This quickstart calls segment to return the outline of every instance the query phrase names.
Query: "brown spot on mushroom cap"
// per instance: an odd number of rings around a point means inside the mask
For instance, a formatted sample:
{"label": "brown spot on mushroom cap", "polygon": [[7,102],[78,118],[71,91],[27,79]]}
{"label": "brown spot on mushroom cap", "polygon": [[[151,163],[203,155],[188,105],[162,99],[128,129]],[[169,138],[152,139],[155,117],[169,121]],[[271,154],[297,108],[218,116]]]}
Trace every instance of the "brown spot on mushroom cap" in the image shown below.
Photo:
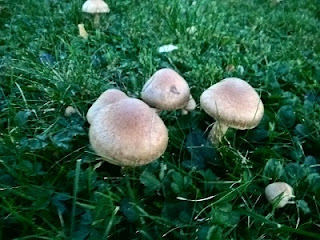
{"label": "brown spot on mushroom cap", "polygon": [[166,126],[160,118],[150,107],[140,100],[131,98],[127,98],[114,103],[101,110],[90,127],[89,134],[90,143],[97,154],[105,158],[105,160],[117,165],[126,166],[137,166],[144,165],[160,157],[165,152],[168,142],[168,132]]}
{"label": "brown spot on mushroom cap", "polygon": [[170,89],[171,92],[175,94],[180,94],[180,92],[178,92],[176,86],[174,85],[172,85]]}
{"label": "brown spot on mushroom cap", "polygon": [[119,90],[115,89],[109,89],[102,93],[99,97],[93,104],[89,109],[87,113],[86,117],[89,123],[91,124],[93,120],[97,115],[99,111],[108,105],[123,99],[128,98],[128,97],[126,94]]}
{"label": "brown spot on mushroom cap", "polygon": [[264,107],[257,92],[248,83],[241,79],[237,78],[227,78],[210,87],[210,88],[203,92],[200,98],[200,103],[205,112],[212,117],[226,126],[238,129],[250,129],[256,127],[262,119],[264,112]]}
{"label": "brown spot on mushroom cap", "polygon": [[154,107],[161,110],[173,110],[183,108],[188,103],[190,94],[190,90],[188,84],[178,73],[173,70],[168,68],[157,70],[154,74],[145,84],[143,88],[141,93],[141,97],[149,106]]}
{"label": "brown spot on mushroom cap", "polygon": [[110,12],[109,6],[102,0],[87,0],[82,6],[82,12],[86,12],[91,14],[102,13],[106,13]]}

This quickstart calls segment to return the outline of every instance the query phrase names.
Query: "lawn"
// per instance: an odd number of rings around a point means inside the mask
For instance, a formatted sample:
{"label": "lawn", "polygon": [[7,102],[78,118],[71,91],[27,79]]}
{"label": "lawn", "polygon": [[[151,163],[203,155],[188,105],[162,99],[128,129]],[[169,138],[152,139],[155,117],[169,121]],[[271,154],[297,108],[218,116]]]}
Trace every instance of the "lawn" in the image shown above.
{"label": "lawn", "polygon": [[[94,27],[93,16],[81,12],[82,0],[0,0],[0,239],[196,239],[200,240],[225,239],[320,239],[320,1],[234,0],[153,0],[109,0],[110,13],[101,15],[100,27]],[[172,68],[185,78],[198,105],[193,112],[183,116],[179,111],[164,111],[160,116],[169,130],[169,143],[165,154],[159,159],[145,166],[125,170],[104,161],[93,152],[88,139],[89,125],[85,117],[89,107],[104,90],[114,88],[124,91],[128,96],[139,98],[142,86],[155,71],[166,67]],[[203,91],[226,77],[238,77],[250,83],[260,95],[265,107],[264,117],[256,128],[244,131],[229,129],[221,144],[215,147],[207,140],[208,133],[214,120],[200,108],[199,99]],[[285,181],[294,188],[295,203],[277,209],[265,199],[264,189],[270,182]],[[178,49],[165,53],[158,53],[159,46],[174,44]],[[79,23],[83,23],[89,35],[88,39],[80,38],[78,28]],[[65,117],[65,108],[73,106],[80,113]]]}

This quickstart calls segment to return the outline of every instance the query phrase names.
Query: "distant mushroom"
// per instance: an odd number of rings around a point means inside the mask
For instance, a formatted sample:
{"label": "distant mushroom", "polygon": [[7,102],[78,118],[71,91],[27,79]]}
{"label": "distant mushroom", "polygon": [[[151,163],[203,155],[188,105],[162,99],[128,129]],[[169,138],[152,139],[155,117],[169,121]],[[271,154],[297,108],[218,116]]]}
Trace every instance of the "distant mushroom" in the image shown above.
{"label": "distant mushroom", "polygon": [[115,89],[109,89],[102,93],[99,97],[92,105],[89,109],[87,113],[86,117],[89,123],[90,124],[91,124],[93,120],[97,115],[100,110],[104,108],[108,105],[123,99],[128,98],[128,97],[126,94],[119,90]]}
{"label": "distant mushroom", "polygon": [[94,25],[97,27],[99,27],[100,23],[100,15],[98,15],[102,13],[106,13],[110,12],[109,6],[102,0],[87,0],[82,6],[82,12],[91,13],[89,14],[94,14]]}
{"label": "distant mushroom", "polygon": [[[188,111],[193,110],[195,107],[194,101],[190,93],[190,89],[188,83],[178,73],[173,70],[168,68],[164,68],[157,71],[151,77],[144,85],[141,94],[141,99],[145,102],[150,106],[159,110],[169,110],[184,109]],[[191,101],[188,110],[184,107],[188,106],[189,100]]]}
{"label": "distant mushroom", "polygon": [[293,194],[293,188],[288,184],[284,182],[275,182],[270,184],[265,188],[265,193],[267,200],[271,203],[277,203],[276,208],[281,208],[285,206],[287,203],[291,204],[295,202],[289,200],[295,197]]}
{"label": "distant mushroom", "polygon": [[132,98],[126,98],[111,104],[101,110],[92,123],[89,130],[89,139],[92,146],[96,153],[110,163],[121,166],[133,167],[147,164],[161,156],[165,152],[168,142],[168,132],[166,126],[158,115],[146,104],[140,100]]}
{"label": "distant mushroom", "polygon": [[264,113],[264,106],[258,94],[253,87],[243,80],[238,78],[227,78],[213,85],[202,93],[200,100],[200,104],[206,113],[216,120],[209,134],[209,138],[215,146],[219,143],[229,127],[242,130],[247,129],[251,129],[257,126],[260,122]]}
{"label": "distant mushroom", "polygon": [[68,106],[65,110],[64,116],[67,117],[69,117],[75,114],[77,114],[81,116],[80,112],[78,110],[71,106]]}

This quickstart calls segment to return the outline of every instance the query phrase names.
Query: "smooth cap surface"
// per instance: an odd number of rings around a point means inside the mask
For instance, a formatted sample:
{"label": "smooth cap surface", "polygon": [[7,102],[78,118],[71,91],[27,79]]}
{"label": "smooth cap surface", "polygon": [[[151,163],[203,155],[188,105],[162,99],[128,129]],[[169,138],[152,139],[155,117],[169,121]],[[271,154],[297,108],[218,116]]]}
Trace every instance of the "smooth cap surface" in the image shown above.
{"label": "smooth cap surface", "polygon": [[189,100],[187,104],[184,108],[184,109],[188,111],[192,111],[195,110],[196,106],[197,106],[195,101],[193,97],[191,96],[193,95],[190,95]]}
{"label": "smooth cap surface", "polygon": [[258,94],[253,87],[243,80],[236,78],[227,78],[215,84],[203,92],[200,98],[200,103],[205,112],[212,117],[226,126],[238,129],[250,129],[256,127],[262,119],[264,112],[264,106]]}
{"label": "smooth cap surface", "polygon": [[143,88],[141,94],[141,98],[150,106],[162,110],[171,110],[180,109],[187,105],[188,101],[189,101],[190,91],[188,84],[178,73],[173,70],[168,68],[157,70],[154,74],[145,84]]}
{"label": "smooth cap surface", "polygon": [[89,139],[92,146],[97,154],[105,158],[105,160],[116,165],[133,167],[147,164],[161,156],[165,152],[168,142],[168,132],[166,126],[157,114],[146,104],[140,100],[132,98],[127,98],[109,105],[100,111],[99,114],[94,120],[89,130]]}
{"label": "smooth cap surface", "polygon": [[110,12],[109,6],[102,0],[87,0],[82,6],[82,12],[85,12],[93,14],[98,13],[106,13]]}
{"label": "smooth cap surface", "polygon": [[128,97],[126,94],[119,90],[115,89],[109,89],[102,93],[99,97],[93,104],[89,109],[87,113],[86,117],[89,123],[90,124],[91,124],[93,120],[97,115],[99,111],[108,105],[123,99],[128,98]]}
{"label": "smooth cap surface", "polygon": [[282,194],[283,194],[281,199],[278,204],[277,207],[278,208],[284,207],[289,201],[290,199],[294,197],[292,187],[288,184],[284,182],[276,182],[269,184],[265,189],[265,193],[267,200],[271,203],[278,197]]}

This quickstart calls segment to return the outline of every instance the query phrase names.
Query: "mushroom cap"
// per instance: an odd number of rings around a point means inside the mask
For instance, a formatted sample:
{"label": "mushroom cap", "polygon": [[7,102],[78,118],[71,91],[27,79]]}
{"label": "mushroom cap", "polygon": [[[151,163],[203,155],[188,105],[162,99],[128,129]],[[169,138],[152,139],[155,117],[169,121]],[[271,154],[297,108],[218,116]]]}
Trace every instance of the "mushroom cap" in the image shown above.
{"label": "mushroom cap", "polygon": [[102,0],[87,0],[82,6],[82,12],[90,13],[91,14],[102,13],[106,13],[110,12],[109,6]]}
{"label": "mushroom cap", "polygon": [[243,80],[238,78],[227,78],[213,85],[202,93],[200,97],[200,104],[206,113],[217,120],[219,122],[229,127],[240,129],[250,129],[256,127],[260,122],[264,113],[264,106],[258,94],[253,87]]}
{"label": "mushroom cap", "polygon": [[191,96],[193,95],[190,95],[189,100],[186,106],[184,106],[184,109],[188,111],[193,111],[196,107],[197,105],[193,97]]}
{"label": "mushroom cap", "polygon": [[285,206],[288,202],[290,199],[294,197],[293,192],[293,188],[288,184],[284,182],[276,182],[269,184],[265,189],[265,194],[268,201],[272,203],[275,199],[283,193],[283,195],[280,201],[277,206],[277,208],[281,208]]}
{"label": "mushroom cap", "polygon": [[187,105],[188,101],[189,101],[190,91],[188,84],[178,73],[173,70],[168,68],[164,68],[159,70],[155,72],[151,78],[147,81],[143,87],[141,94],[141,98],[150,106],[162,110],[171,110],[180,109]]}
{"label": "mushroom cap", "polygon": [[99,97],[92,105],[89,109],[87,113],[86,117],[89,123],[90,124],[91,124],[93,120],[97,115],[99,111],[108,105],[123,99],[128,98],[128,97],[126,94],[119,90],[115,89],[108,89],[99,96]]}
{"label": "mushroom cap", "polygon": [[96,153],[101,156],[107,161],[113,164],[123,166],[129,166],[133,167],[147,164],[161,156],[165,152],[168,142],[168,132],[166,126],[158,115],[146,104],[140,100],[132,98],[127,98],[111,104],[101,110],[92,123],[89,130],[89,139],[92,146]]}
{"label": "mushroom cap", "polygon": [[64,116],[67,117],[69,117],[73,115],[74,114],[78,114],[80,115],[79,111],[74,108],[75,107],[69,106],[65,109],[65,111]]}

